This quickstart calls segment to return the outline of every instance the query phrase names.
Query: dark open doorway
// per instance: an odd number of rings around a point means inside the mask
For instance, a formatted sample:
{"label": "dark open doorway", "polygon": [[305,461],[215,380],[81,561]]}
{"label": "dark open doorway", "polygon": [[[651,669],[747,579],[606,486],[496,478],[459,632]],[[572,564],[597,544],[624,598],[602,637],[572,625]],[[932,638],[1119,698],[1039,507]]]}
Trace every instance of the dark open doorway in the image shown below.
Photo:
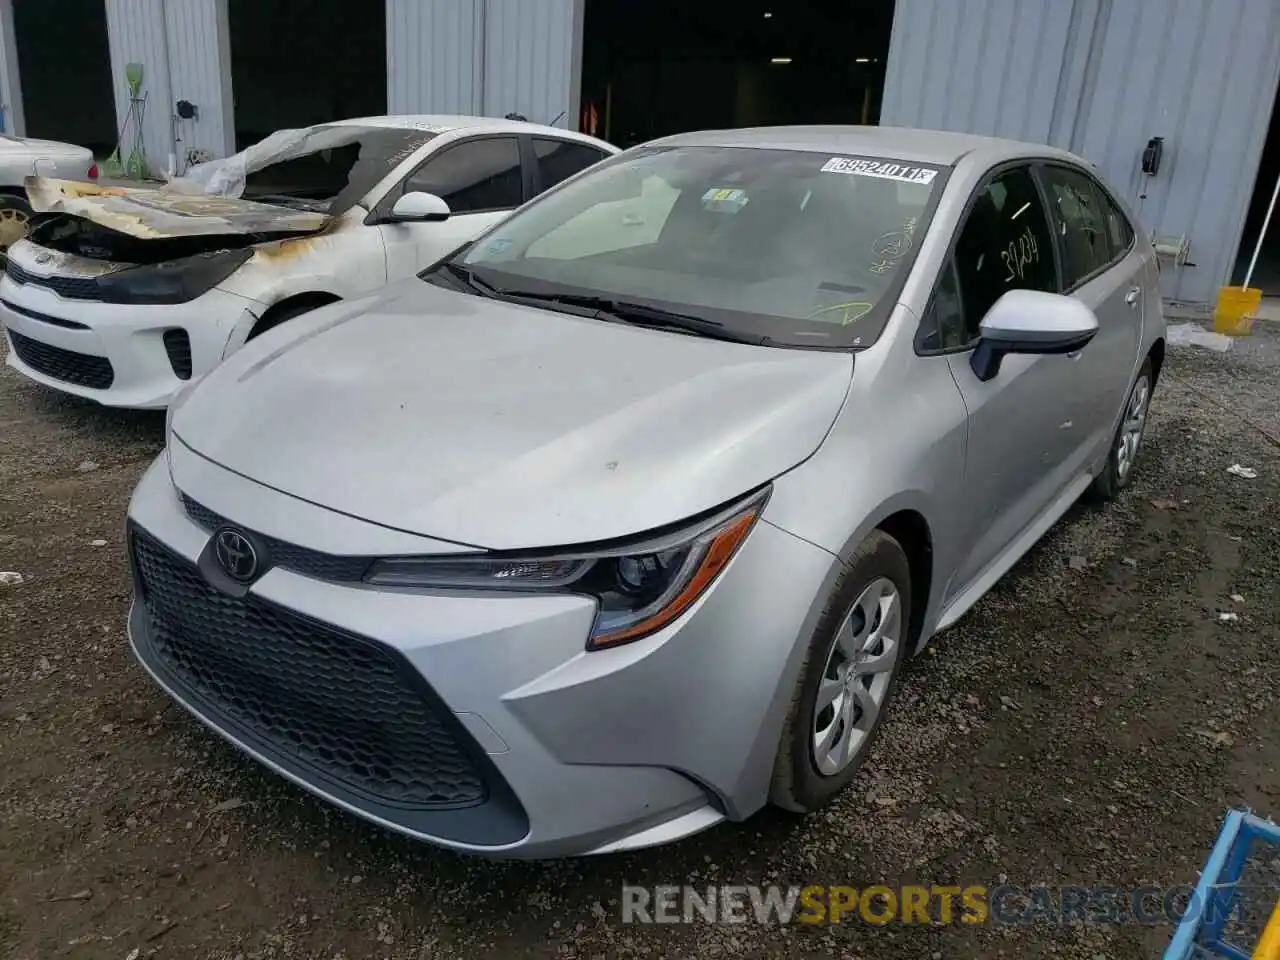
{"label": "dark open doorway", "polygon": [[[1274,103],[1268,134],[1243,231],[1232,278],[1232,285],[1242,284],[1264,223],[1266,213],[1280,175],[1280,94]],[[1280,296],[1280,204],[1272,218],[1254,272],[1249,283],[1250,287],[1261,289],[1266,296]]]}
{"label": "dark open doorway", "polygon": [[586,0],[581,127],[624,147],[662,136],[695,129],[806,123],[874,123],[878,120],[894,7],[892,0],[700,0]]}
{"label": "dark open doorway", "polygon": [[117,136],[116,110],[113,92],[105,4],[74,0],[13,0],[13,16],[26,136],[61,141],[86,146],[101,158],[115,149]]}
{"label": "dark open doorway", "polygon": [[301,127],[345,118],[385,114],[387,105],[386,24],[385,2],[341,0],[229,0],[229,20],[236,145],[239,150],[280,129]]}

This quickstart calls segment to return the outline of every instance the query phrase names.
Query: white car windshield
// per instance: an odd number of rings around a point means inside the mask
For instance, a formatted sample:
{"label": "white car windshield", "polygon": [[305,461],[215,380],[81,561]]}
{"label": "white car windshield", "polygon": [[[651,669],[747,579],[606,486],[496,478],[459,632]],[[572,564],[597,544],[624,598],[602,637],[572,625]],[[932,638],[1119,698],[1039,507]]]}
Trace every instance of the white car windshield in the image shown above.
{"label": "white car windshield", "polygon": [[635,150],[605,163],[530,204],[478,241],[453,262],[501,293],[598,297],[617,302],[638,303],[708,320],[728,330],[784,345],[865,346],[877,336],[922,238],[942,182],[943,168],[887,158],[769,149],[678,146]]}

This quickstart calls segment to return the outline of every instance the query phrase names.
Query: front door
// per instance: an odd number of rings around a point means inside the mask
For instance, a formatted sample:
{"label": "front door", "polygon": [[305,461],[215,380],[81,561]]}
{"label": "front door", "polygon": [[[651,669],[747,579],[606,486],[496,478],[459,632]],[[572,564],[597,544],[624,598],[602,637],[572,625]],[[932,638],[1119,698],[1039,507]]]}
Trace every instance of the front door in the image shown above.
{"label": "front door", "polygon": [[1028,165],[999,170],[978,192],[956,241],[952,263],[946,270],[934,303],[951,305],[952,317],[939,316],[945,347],[955,347],[947,359],[968,411],[969,423],[964,487],[969,509],[968,552],[947,592],[953,596],[978,577],[1059,495],[1080,468],[1079,357],[1006,355],[998,374],[986,383],[977,378],[970,363],[982,319],[1003,293],[1016,288],[1055,292],[1059,289],[1053,238],[1038,188]]}
{"label": "front door", "polygon": [[378,205],[387,209],[405,192],[421,191],[436,194],[448,203],[453,214],[442,223],[384,223],[380,225],[386,251],[388,280],[393,281],[415,274],[500,221],[524,201],[525,185],[518,139],[512,135],[465,140],[448,145],[433,153]]}

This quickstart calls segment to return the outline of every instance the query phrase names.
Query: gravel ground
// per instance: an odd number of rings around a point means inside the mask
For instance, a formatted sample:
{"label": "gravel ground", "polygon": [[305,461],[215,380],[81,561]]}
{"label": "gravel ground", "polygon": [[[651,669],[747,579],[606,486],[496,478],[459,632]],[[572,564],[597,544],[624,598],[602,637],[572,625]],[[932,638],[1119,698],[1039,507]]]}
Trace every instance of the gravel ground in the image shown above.
{"label": "gravel ground", "polygon": [[[406,842],[326,807],[243,759],[169,703],[130,658],[123,630],[128,592],[121,522],[133,482],[161,446],[162,417],[110,412],[35,388],[6,370],[0,374],[0,570],[21,572],[27,582],[0,590],[0,953],[16,958],[189,958],[704,957],[1134,957],[1159,955],[1170,928],[1089,924],[887,926],[621,925],[618,902],[622,883],[886,883],[1179,885],[1193,882],[1226,808],[1241,803],[1280,816],[1279,595],[1275,589],[1280,558],[1280,338],[1263,330],[1226,355],[1195,347],[1173,349],[1157,394],[1145,458],[1134,488],[1108,509],[1078,507],[962,622],[912,664],[874,755],[852,790],[830,811],[805,820],[768,812],[665,849],[591,860],[532,864],[471,860]],[[1228,473],[1234,463],[1257,470],[1254,480]]]}

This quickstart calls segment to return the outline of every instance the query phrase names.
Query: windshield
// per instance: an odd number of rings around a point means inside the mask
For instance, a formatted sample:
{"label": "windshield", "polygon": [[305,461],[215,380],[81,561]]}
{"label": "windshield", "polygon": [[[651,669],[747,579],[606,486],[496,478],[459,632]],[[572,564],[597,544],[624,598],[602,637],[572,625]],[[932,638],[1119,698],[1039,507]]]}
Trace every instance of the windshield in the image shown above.
{"label": "windshield", "polygon": [[172,190],[246,199],[336,215],[351,207],[399,164],[438,134],[429,128],[370,127],[342,124],[279,131],[238,154],[196,165],[167,185]]}
{"label": "windshield", "polygon": [[878,336],[924,231],[943,177],[942,168],[879,158],[854,157],[787,150],[710,147],[675,147],[636,150],[602,165],[532,203],[480,239],[456,261],[497,291],[596,296],[651,305],[716,322],[728,330],[780,344],[808,346],[866,346]]}

